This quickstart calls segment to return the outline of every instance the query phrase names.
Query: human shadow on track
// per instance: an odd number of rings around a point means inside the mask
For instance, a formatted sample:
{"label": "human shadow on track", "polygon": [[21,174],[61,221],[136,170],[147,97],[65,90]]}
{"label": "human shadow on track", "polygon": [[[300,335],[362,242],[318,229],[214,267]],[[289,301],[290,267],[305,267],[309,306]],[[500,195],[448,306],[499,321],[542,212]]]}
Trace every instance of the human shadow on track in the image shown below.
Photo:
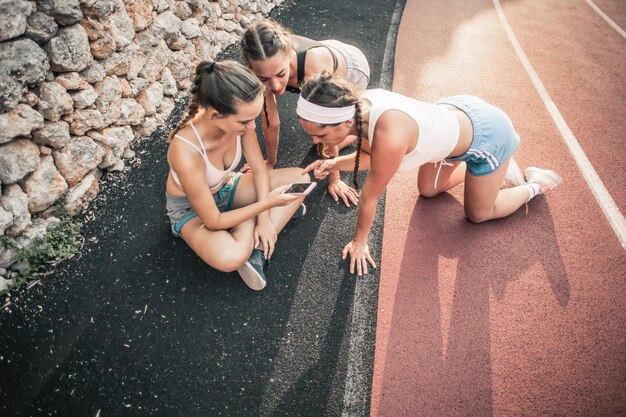
{"label": "human shadow on track", "polygon": [[[450,194],[446,193],[431,199],[418,197],[409,225],[388,338],[394,342],[387,347],[382,381],[383,393],[380,397],[379,416],[493,416],[492,384],[491,335],[490,299],[492,294],[496,302],[503,300],[508,286],[538,263],[544,269],[555,299],[563,309],[568,305],[570,290],[565,268],[559,252],[549,208],[545,198],[537,198],[530,203],[529,214],[525,215],[523,208],[507,218],[483,224],[472,224],[464,218],[462,205]],[[384,396],[384,389],[393,392],[394,396]],[[398,398],[410,398],[412,401],[397,401]]]}

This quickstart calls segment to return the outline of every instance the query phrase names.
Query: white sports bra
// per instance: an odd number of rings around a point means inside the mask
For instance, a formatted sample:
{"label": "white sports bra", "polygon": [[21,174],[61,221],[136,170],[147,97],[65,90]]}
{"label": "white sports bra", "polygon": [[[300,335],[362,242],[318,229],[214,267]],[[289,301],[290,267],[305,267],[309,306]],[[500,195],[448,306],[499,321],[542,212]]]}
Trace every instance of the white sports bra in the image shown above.
{"label": "white sports bra", "polygon": [[[195,127],[192,122],[188,122],[195,134],[200,145],[200,147],[197,146],[190,141],[176,134],[175,138],[179,139],[196,149],[201,155],[205,163],[206,168],[205,173],[207,182],[210,188],[211,192],[217,191],[217,187],[220,186],[228,174],[234,170],[241,160],[242,153],[241,146],[241,137],[237,135],[237,147],[235,156],[230,166],[225,170],[217,169],[209,160],[203,143]],[[174,170],[170,168],[170,169],[174,182],[182,189],[179,179]]]}
{"label": "white sports bra", "polygon": [[405,172],[413,170],[426,163],[434,163],[442,161],[453,151],[458,141],[460,132],[460,125],[454,113],[441,106],[424,102],[404,96],[400,94],[381,89],[373,89],[362,92],[361,97],[370,101],[371,107],[369,118],[369,125],[368,138],[371,146],[373,143],[373,137],[377,120],[386,110],[399,110],[413,118],[419,129],[419,136],[416,147],[405,155],[397,172]]}

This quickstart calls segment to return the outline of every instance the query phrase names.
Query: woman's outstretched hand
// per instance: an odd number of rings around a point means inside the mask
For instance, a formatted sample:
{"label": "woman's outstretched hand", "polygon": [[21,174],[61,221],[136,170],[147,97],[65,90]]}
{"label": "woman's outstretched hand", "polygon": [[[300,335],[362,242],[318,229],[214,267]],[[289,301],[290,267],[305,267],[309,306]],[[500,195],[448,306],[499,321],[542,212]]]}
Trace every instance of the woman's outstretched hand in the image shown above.
{"label": "woman's outstretched hand", "polygon": [[315,178],[319,180],[329,177],[328,190],[332,198],[337,202],[340,198],[347,207],[350,207],[350,202],[354,205],[358,204],[359,195],[358,191],[341,181],[339,176],[339,172],[336,168],[336,160],[332,159],[325,159],[315,161],[303,169],[303,174],[312,171]]}
{"label": "woman's outstretched hand", "polygon": [[337,202],[341,198],[346,207],[350,207],[350,203],[355,206],[358,204],[359,194],[355,189],[346,184],[338,178],[333,178],[333,175],[330,176],[328,186],[328,190],[332,198]]}
{"label": "woman's outstretched hand", "polygon": [[323,160],[318,160],[312,163],[305,168],[304,168],[302,174],[307,173],[313,170],[314,177],[320,180],[326,178],[331,172],[335,171],[335,166],[337,162],[332,159],[327,159]]}
{"label": "woman's outstretched hand", "polygon": [[350,272],[355,273],[355,264],[358,277],[364,274],[368,274],[368,261],[374,269],[376,268],[376,264],[369,253],[369,247],[367,243],[357,242],[353,240],[345,246],[342,252],[342,258],[344,261],[349,253],[350,257]]}

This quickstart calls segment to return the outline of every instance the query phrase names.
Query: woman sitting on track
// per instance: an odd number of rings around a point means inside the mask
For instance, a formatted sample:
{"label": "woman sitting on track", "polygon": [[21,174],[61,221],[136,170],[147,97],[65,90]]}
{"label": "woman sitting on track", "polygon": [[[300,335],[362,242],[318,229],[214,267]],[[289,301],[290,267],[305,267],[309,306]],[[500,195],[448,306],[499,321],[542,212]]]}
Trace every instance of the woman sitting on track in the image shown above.
{"label": "woman sitting on track", "polygon": [[[277,23],[269,20],[262,20],[247,29],[241,41],[242,52],[244,60],[266,87],[263,117],[263,128],[267,149],[267,165],[272,168],[277,161],[280,124],[276,99],[286,91],[300,93],[299,88],[305,80],[324,71],[340,74],[361,89],[365,89],[368,85],[370,73],[366,57],[358,48],[335,40],[316,41],[292,34]],[[332,173],[329,178],[328,191],[337,202],[340,197],[347,206],[358,203],[358,193],[340,180],[339,173]],[[326,157],[337,156],[340,149],[352,143],[355,138],[351,137],[338,144],[334,144],[323,150],[318,147],[318,152]],[[247,165],[242,171],[247,171]]]}
{"label": "woman sitting on track", "polygon": [[[261,111],[263,99],[263,85],[249,70],[239,63],[226,61],[222,62],[202,62],[197,66],[188,114],[177,128],[170,133],[167,158],[170,168],[166,184],[167,211],[174,236],[179,236],[208,264],[218,270],[228,272],[237,270],[247,285],[254,290],[261,290],[266,284],[263,270],[265,261],[272,256],[278,233],[295,213],[304,211],[303,196],[283,193],[291,182],[308,182],[310,177],[297,167],[267,171],[255,133],[255,120]],[[242,153],[254,171],[244,174],[232,171],[240,162]]]}
{"label": "woman sitting on track", "polygon": [[465,181],[464,208],[469,221],[477,223],[508,216],[534,197],[553,189],[562,179],[553,171],[530,167],[526,170],[526,185],[516,164],[511,164],[519,185],[501,190],[513,154],[519,143],[519,138],[508,116],[500,109],[475,96],[456,96],[443,99],[431,104],[381,89],[367,90],[357,96],[349,83],[338,77],[325,73],[310,79],[303,87],[297,105],[297,112],[302,126],[315,143],[339,144],[349,135],[357,135],[357,152],[329,160],[319,160],[306,167],[305,172],[313,170],[316,178],[321,179],[335,171],[354,170],[353,185],[358,189],[357,175],[358,169],[370,169],[361,194],[356,231],[351,241],[343,248],[342,257],[350,256],[350,272],[368,273],[368,263],[377,267],[369,252],[368,235],[375,215],[378,198],[396,172],[403,172],[419,168],[417,183],[420,194],[425,197],[433,197]]}

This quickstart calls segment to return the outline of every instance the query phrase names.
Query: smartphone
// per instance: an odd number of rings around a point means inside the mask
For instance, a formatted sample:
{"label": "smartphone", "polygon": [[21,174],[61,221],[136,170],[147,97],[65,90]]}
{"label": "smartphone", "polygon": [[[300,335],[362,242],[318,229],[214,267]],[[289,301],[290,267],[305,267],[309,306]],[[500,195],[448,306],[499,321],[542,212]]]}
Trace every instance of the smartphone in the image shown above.
{"label": "smartphone", "polygon": [[315,187],[317,183],[315,182],[307,182],[305,183],[294,183],[283,193],[296,194],[301,194],[308,195]]}

